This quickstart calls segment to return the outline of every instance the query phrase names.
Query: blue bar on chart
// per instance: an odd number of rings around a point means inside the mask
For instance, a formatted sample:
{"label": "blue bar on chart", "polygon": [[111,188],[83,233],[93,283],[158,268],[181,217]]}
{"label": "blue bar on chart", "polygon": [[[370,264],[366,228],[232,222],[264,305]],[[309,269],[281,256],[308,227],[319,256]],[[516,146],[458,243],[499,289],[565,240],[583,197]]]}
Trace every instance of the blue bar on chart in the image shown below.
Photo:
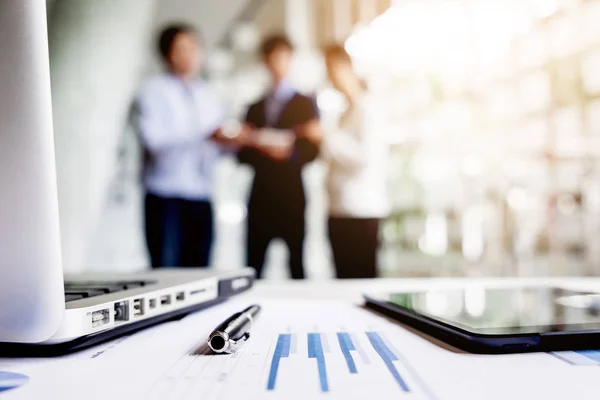
{"label": "blue bar on chart", "polygon": [[395,355],[397,359],[398,360],[402,361],[401,358],[401,354],[397,348],[389,341],[384,333],[379,333],[379,335],[388,349],[392,352],[391,353]]}
{"label": "blue bar on chart", "polygon": [[582,350],[580,351],[570,351],[556,352],[550,353],[554,356],[570,364],[578,366],[600,366],[600,350]]}
{"label": "blue bar on chart", "polygon": [[346,361],[346,363],[351,374],[355,374],[358,373],[357,367],[352,355],[350,352],[356,350],[356,348],[349,333],[345,332],[341,332],[337,333],[338,341],[343,355]]}
{"label": "blue bar on chart", "polygon": [[329,392],[329,386],[327,376],[325,360],[321,334],[319,333],[308,333],[308,357],[316,359],[317,363],[318,373],[320,383],[320,387],[322,392]]}
{"label": "blue bar on chart", "polygon": [[374,332],[367,332],[366,334],[370,342],[374,349],[378,354],[384,362],[386,366],[396,381],[404,392],[410,392],[410,389],[405,381],[400,374],[392,362],[398,361],[398,358],[393,352],[386,344],[384,340],[378,333]]}
{"label": "blue bar on chart", "polygon": [[289,357],[290,352],[290,348],[292,336],[291,334],[279,334],[275,350],[273,356],[272,360],[268,379],[267,390],[271,391],[275,389],[276,381],[280,364],[281,359]]}

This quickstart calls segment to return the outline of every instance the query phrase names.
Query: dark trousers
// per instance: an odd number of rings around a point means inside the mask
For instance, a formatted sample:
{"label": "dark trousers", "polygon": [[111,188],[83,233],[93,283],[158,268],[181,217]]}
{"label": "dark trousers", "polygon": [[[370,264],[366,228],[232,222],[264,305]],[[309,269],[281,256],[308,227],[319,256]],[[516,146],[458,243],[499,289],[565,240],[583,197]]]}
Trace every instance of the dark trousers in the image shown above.
{"label": "dark trousers", "polygon": [[147,193],[145,200],[145,231],[147,244],[153,268],[168,267],[208,267],[213,239],[213,218],[212,205],[207,201],[193,201],[174,198],[165,198]]}
{"label": "dark trousers", "polygon": [[285,242],[289,250],[289,260],[290,274],[293,279],[304,279],[303,250],[305,231],[305,224],[303,212],[296,216],[284,215],[277,217],[272,215],[266,216],[262,213],[249,211],[248,219],[247,240],[247,264],[256,270],[258,278],[262,278],[263,269],[268,246],[273,239],[280,238]]}
{"label": "dark trousers", "polygon": [[379,245],[379,231],[380,219],[364,219],[331,217],[329,220],[329,235],[332,248],[335,265],[336,275],[337,279],[350,279],[373,278],[377,277],[377,252]]}

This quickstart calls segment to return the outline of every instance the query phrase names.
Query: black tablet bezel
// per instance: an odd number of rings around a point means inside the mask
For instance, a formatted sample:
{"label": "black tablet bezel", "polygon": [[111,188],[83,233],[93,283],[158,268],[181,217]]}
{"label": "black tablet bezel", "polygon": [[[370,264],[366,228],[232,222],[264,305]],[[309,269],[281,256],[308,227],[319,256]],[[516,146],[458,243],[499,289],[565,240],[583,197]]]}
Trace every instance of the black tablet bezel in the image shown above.
{"label": "black tablet bezel", "polygon": [[600,330],[590,329],[579,331],[560,332],[554,331],[541,331],[536,333],[514,334],[485,334],[469,331],[408,309],[373,296],[365,295],[365,306],[388,317],[399,321],[441,341],[468,352],[479,354],[505,354],[530,352],[596,349],[600,346]]}

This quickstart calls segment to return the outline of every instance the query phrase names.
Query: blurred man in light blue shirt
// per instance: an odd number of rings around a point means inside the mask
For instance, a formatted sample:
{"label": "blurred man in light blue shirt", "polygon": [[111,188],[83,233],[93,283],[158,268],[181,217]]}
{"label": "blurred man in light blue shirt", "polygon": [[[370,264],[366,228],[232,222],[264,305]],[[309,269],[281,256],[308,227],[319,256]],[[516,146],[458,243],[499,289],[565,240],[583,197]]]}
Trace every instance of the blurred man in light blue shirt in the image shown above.
{"label": "blurred man in light blue shirt", "polygon": [[182,266],[186,267],[207,266],[210,260],[210,252],[213,240],[213,216],[211,200],[213,193],[215,166],[223,146],[240,146],[244,140],[245,130],[233,132],[222,129],[226,116],[226,112],[217,94],[204,82],[197,78],[203,59],[203,51],[199,35],[193,27],[181,24],[168,27],[161,34],[159,40],[159,50],[167,68],[167,72],[149,79],[143,86],[137,98],[140,136],[145,150],[145,159],[143,179],[146,191],[145,206],[145,227],[147,243],[153,267]]}

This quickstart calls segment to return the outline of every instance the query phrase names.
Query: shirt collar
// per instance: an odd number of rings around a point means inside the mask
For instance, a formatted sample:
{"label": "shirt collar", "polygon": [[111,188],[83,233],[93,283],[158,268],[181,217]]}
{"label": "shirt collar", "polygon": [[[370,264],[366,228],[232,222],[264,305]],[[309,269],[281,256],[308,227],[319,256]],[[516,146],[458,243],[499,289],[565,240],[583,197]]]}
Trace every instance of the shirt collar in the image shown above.
{"label": "shirt collar", "polygon": [[172,82],[179,85],[186,87],[196,87],[204,85],[205,82],[200,78],[199,77],[195,77],[191,79],[183,79],[172,73],[166,73],[165,76]]}
{"label": "shirt collar", "polygon": [[269,97],[274,100],[279,101],[285,101],[291,99],[295,95],[296,91],[292,85],[290,84],[288,80],[282,80],[271,92]]}

